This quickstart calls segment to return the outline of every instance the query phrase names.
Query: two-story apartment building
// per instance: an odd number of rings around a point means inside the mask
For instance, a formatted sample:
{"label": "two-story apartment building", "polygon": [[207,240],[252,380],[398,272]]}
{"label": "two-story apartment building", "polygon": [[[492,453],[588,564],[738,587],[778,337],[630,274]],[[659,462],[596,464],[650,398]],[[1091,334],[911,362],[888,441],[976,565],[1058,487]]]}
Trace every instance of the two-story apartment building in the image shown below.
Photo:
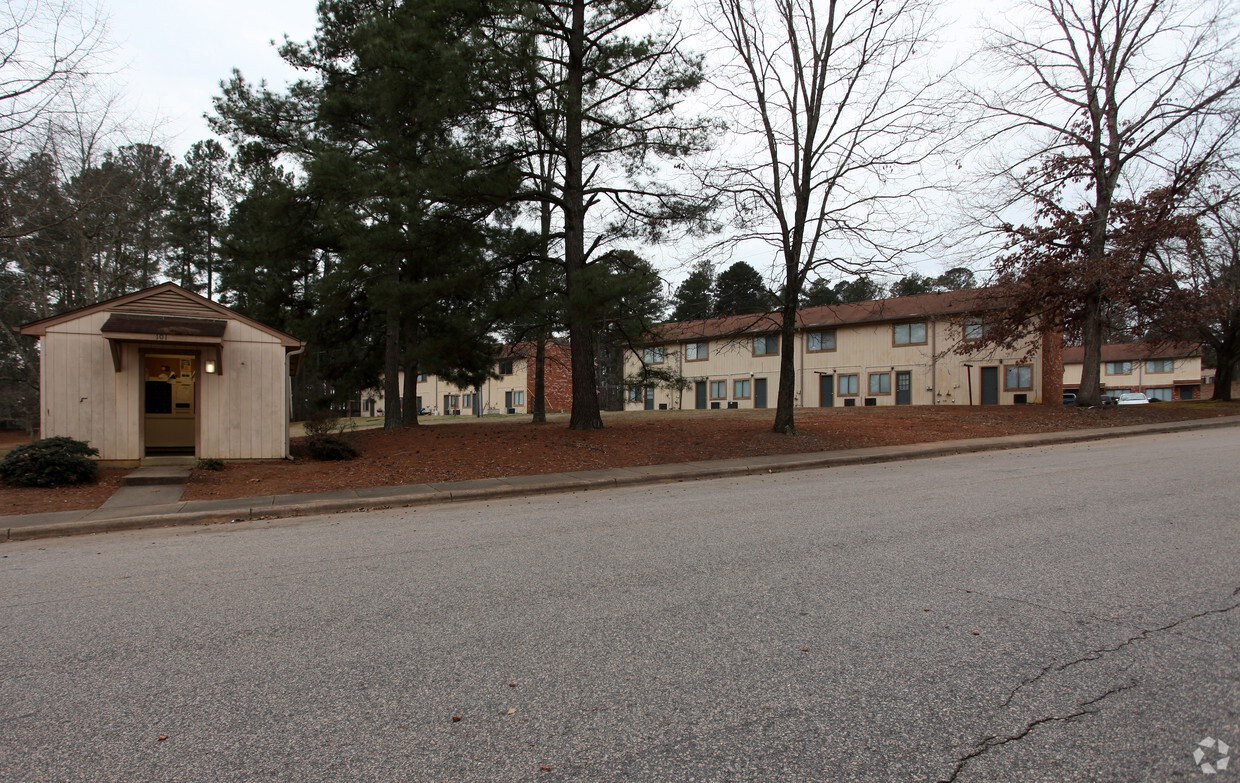
{"label": "two-story apartment building", "polygon": [[[462,388],[434,374],[418,374],[416,401],[420,409],[428,410],[429,415],[459,415],[524,414],[532,412],[535,376],[534,344],[522,343],[504,348],[496,362],[494,376],[476,388]],[[544,381],[547,413],[564,412],[571,408],[571,364],[567,342],[550,340],[546,346]],[[378,416],[384,413],[386,402],[384,388],[380,387],[362,392],[361,411],[363,416]],[[405,374],[402,370],[400,377],[400,388],[404,389]]]}
{"label": "two-story apartment building", "polygon": [[[1103,394],[1114,395],[1129,391],[1145,393],[1150,398],[1164,401],[1202,399],[1202,351],[1199,345],[1187,343],[1131,343],[1102,345],[1100,380]],[[1079,387],[1083,368],[1084,350],[1080,347],[1066,347],[1064,351],[1064,366],[1063,387],[1065,392],[1075,392]]]}
{"label": "two-story apartment building", "polygon": [[[977,312],[994,312],[999,305],[988,291],[982,289],[810,308],[798,312],[795,336],[795,405],[802,407],[831,407],[946,404],[965,405],[1027,404],[1061,400],[1061,339],[1058,333],[1034,334],[1013,351],[981,344],[988,324]],[[781,346],[777,314],[728,317],[662,325],[643,348],[626,355],[626,378],[654,377],[643,368],[662,370],[660,382],[630,385],[626,409],[774,408],[779,379]]]}

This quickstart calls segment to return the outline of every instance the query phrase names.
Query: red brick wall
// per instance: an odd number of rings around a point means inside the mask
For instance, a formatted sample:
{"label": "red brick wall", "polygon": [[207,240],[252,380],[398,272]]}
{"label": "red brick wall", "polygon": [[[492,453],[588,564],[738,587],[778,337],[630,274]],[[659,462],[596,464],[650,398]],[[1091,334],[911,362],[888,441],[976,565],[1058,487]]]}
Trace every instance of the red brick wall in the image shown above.
{"label": "red brick wall", "polygon": [[[571,357],[568,345],[556,342],[548,342],[546,349],[546,358],[544,374],[545,408],[548,413],[567,412],[571,410],[572,400]],[[529,401],[529,409],[533,410],[533,405],[536,365],[533,345],[529,345],[527,367],[527,394]]]}
{"label": "red brick wall", "polygon": [[1042,331],[1042,403],[1049,405],[1062,405],[1064,364],[1063,341],[1062,331],[1058,329]]}

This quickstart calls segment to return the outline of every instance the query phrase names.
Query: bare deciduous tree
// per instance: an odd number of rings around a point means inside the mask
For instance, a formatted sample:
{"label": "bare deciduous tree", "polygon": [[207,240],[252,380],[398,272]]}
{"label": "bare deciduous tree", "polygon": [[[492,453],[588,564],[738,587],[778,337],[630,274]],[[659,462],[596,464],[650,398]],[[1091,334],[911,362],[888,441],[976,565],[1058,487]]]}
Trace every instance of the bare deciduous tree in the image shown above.
{"label": "bare deciduous tree", "polygon": [[794,333],[796,312],[806,280],[814,272],[828,267],[853,276],[894,261],[927,241],[900,232],[914,221],[909,212],[927,187],[918,175],[945,139],[950,114],[924,56],[931,47],[933,5],[925,0],[882,2],[878,0],[714,0],[707,19],[727,44],[730,77],[718,84],[733,100],[738,145],[746,156],[717,170],[714,185],[732,201],[737,229],[728,243],[762,242],[774,251],[781,331],[781,366],[774,431],[793,434],[795,392]]}
{"label": "bare deciduous tree", "polygon": [[[1234,34],[1227,5],[1169,0],[1027,0],[1003,11],[1006,24],[991,29],[985,51],[990,65],[986,89],[973,93],[980,106],[1003,124],[993,138],[1000,148],[1009,197],[997,205],[994,215],[1019,204],[1033,205],[1036,225],[1012,231],[1018,242],[1041,241],[1062,274],[1044,274],[1036,268],[1037,247],[1025,247],[1029,285],[1043,282],[1060,291],[1059,279],[1068,273],[1077,281],[1068,300],[1030,294],[1025,301],[1040,303],[1039,318],[1064,324],[1078,333],[1085,353],[1078,405],[1099,404],[1101,346],[1111,295],[1107,287],[1123,276],[1116,270],[1132,258],[1117,232],[1140,231],[1113,213],[1119,203],[1136,203],[1219,153],[1219,136],[1233,133],[1240,74],[1234,59]],[[1055,226],[1068,226],[1076,244],[1068,258]]]}

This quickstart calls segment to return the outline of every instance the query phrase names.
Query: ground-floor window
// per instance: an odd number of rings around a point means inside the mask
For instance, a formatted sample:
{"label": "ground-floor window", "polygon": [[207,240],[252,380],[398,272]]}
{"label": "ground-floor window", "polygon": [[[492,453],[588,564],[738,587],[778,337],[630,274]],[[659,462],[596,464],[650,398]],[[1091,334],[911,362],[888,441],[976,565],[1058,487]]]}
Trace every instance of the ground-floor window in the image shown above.
{"label": "ground-floor window", "polygon": [[1023,365],[1021,366],[1010,366],[1005,369],[1005,390],[1027,391],[1033,389],[1032,366]]}
{"label": "ground-floor window", "polygon": [[727,392],[726,389],[726,381],[711,381],[710,389],[711,399],[726,399]]}
{"label": "ground-floor window", "polygon": [[1146,396],[1152,400],[1167,401],[1173,401],[1173,389],[1169,387],[1163,387],[1161,388],[1147,388],[1145,391]]}
{"label": "ground-floor window", "polygon": [[734,380],[733,399],[748,399],[750,396],[750,380]]}
{"label": "ground-floor window", "polygon": [[870,373],[868,381],[870,395],[883,394],[890,394],[890,373]]}
{"label": "ground-floor window", "polygon": [[513,393],[513,400],[514,406],[523,406],[525,403],[525,391],[517,391]]}
{"label": "ground-floor window", "polygon": [[628,402],[641,402],[643,399],[643,391],[642,387],[631,387],[628,391]]}
{"label": "ground-floor window", "polygon": [[838,392],[841,396],[846,395],[857,395],[859,392],[859,376],[856,374],[838,375]]}

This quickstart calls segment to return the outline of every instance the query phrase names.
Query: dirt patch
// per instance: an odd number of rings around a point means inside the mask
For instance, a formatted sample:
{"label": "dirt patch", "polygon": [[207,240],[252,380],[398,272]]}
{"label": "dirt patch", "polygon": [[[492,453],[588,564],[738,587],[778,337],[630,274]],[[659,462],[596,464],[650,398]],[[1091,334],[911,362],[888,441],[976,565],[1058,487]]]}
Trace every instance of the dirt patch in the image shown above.
{"label": "dirt patch", "polygon": [[[525,418],[443,419],[398,431],[368,430],[347,435],[363,456],[348,462],[287,461],[228,464],[223,471],[194,471],[185,499],[219,499],[444,482],[482,478],[540,474],[778,454],[826,452],[867,447],[1171,421],[1240,414],[1240,403],[1177,403],[1086,409],[1047,406],[967,407],[893,407],[846,409],[798,409],[796,436],[770,433],[773,411],[671,411],[607,414],[603,431],[579,432],[567,429],[567,416],[555,416],[548,425],[534,426]],[[102,470],[98,484],[58,490],[1,489],[4,515],[97,507],[114,491],[125,471]]]}

